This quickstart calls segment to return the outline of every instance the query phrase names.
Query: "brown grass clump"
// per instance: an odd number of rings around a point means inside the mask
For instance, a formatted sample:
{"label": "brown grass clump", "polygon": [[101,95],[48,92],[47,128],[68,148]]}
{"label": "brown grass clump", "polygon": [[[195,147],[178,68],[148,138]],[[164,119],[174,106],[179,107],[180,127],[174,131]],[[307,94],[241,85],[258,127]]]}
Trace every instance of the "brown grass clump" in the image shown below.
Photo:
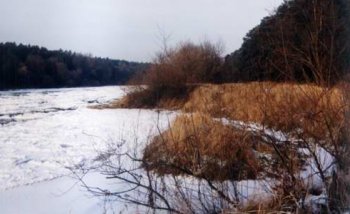
{"label": "brown grass clump", "polygon": [[271,150],[263,145],[259,145],[258,140],[250,133],[245,133],[230,126],[223,125],[220,121],[216,121],[208,116],[200,114],[195,114],[188,116],[184,115],[176,118],[171,128],[155,138],[146,148],[144,152],[144,167],[149,170],[153,170],[160,174],[189,174],[194,176],[211,180],[244,179],[253,179],[257,178],[261,167],[253,148],[267,151]]}
{"label": "brown grass clump", "polygon": [[139,73],[131,80],[130,84],[141,84],[148,87],[141,87],[137,90],[130,91],[124,99],[118,102],[117,107],[130,108],[180,108],[187,99],[194,85],[205,82],[218,82],[220,78],[220,71],[223,61],[221,57],[221,46],[218,44],[216,45],[206,41],[196,44],[189,42],[185,42],[179,43],[176,47],[172,48],[163,47],[165,48],[155,56],[153,62],[145,72]]}
{"label": "brown grass clump", "polygon": [[[174,89],[174,91],[178,91],[176,93],[168,88],[160,89],[155,90],[142,87],[135,87],[129,92],[123,98],[112,103],[113,108],[156,108],[169,109],[173,110],[182,108],[186,101],[187,101],[188,95],[192,91],[194,87],[189,86],[179,89]],[[158,93],[157,90],[162,91]],[[165,91],[168,90],[168,92]]]}
{"label": "brown grass clump", "polygon": [[303,137],[307,133],[308,137],[320,139],[324,139],[338,133],[344,122],[344,115],[345,105],[342,94],[337,88],[331,89],[305,84],[286,84],[267,82],[256,83],[213,85],[204,85],[199,87],[192,92],[188,101],[182,109],[186,112],[200,112],[208,114],[214,117],[224,117],[236,120],[248,122],[254,122],[284,131],[290,131],[303,130]]}

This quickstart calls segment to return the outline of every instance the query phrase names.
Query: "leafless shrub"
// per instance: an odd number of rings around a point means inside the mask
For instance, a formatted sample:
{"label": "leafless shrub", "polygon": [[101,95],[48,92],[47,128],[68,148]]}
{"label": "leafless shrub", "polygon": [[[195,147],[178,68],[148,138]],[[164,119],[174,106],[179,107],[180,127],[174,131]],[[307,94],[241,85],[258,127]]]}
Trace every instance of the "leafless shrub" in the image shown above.
{"label": "leafless shrub", "polygon": [[[158,53],[153,61],[153,63],[147,71],[142,74],[142,77],[138,77],[139,83],[143,84],[148,87],[143,90],[138,90],[128,94],[127,96],[127,100],[124,100],[124,106],[133,107],[155,107],[165,105],[167,101],[173,102],[185,100],[190,92],[198,83],[209,82],[214,82],[219,78],[222,61],[222,47],[219,43],[215,45],[207,41],[199,44],[195,44],[191,42],[184,42],[173,48],[168,48],[165,46],[162,51]],[[164,103],[159,103],[161,101]]]}

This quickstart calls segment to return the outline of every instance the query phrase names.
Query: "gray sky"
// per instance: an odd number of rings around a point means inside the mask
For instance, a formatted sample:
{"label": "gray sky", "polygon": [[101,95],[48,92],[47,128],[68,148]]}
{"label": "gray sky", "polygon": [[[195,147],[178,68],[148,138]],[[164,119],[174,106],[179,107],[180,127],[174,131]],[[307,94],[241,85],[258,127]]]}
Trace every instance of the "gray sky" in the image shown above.
{"label": "gray sky", "polygon": [[185,40],[197,41],[208,40],[215,42],[220,41],[225,45],[225,53],[229,53],[240,47],[245,33],[259,23],[262,18],[272,12],[284,0],[0,0],[0,42],[13,41],[19,43],[38,45],[53,49],[60,49],[76,51],[82,53],[90,53],[97,56],[138,61],[147,61],[151,60],[155,52],[160,49],[160,31],[170,36],[169,45]]}

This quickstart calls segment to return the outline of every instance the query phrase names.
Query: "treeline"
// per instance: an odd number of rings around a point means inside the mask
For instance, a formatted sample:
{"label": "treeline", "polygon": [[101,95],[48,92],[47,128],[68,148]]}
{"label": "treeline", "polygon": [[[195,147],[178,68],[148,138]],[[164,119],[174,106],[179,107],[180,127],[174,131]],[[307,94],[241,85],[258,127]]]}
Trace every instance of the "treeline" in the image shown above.
{"label": "treeline", "polygon": [[0,89],[27,88],[40,88],[63,87],[94,86],[125,84],[133,74],[139,71],[145,70],[150,64],[144,63],[129,62],[122,60],[114,60],[106,58],[98,58],[68,51],[56,50],[58,51],[51,51],[41,47],[11,43],[0,43]]}
{"label": "treeline", "polygon": [[225,81],[257,81],[261,80],[284,81],[311,82],[332,84],[336,82],[349,72],[350,56],[350,52],[349,43],[350,39],[349,26],[350,20],[349,1],[345,0],[287,0],[279,7],[274,14],[263,19],[260,24],[248,32],[240,49],[229,55],[225,59],[224,71]]}

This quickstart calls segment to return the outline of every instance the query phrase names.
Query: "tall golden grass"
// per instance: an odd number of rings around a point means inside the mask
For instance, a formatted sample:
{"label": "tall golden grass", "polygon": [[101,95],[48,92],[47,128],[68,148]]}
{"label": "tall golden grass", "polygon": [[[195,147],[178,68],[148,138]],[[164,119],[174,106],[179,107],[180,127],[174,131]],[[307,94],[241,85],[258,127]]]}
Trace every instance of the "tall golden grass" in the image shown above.
{"label": "tall golden grass", "polygon": [[265,149],[262,144],[259,148],[259,143],[251,133],[246,133],[232,127],[224,125],[219,121],[215,121],[209,116],[201,114],[193,114],[191,115],[182,115],[176,118],[170,129],[153,139],[152,143],[147,146],[144,152],[144,159],[145,167],[149,170],[154,170],[160,174],[186,174],[211,180],[244,179],[256,179],[261,168],[258,161],[258,157],[253,153],[253,148]]}
{"label": "tall golden grass", "polygon": [[316,137],[323,139],[330,136],[328,134],[336,134],[344,124],[344,113],[346,105],[341,90],[337,87],[330,89],[308,84],[296,84],[263,82],[256,82],[252,83],[246,83],[215,85],[203,85],[196,88],[190,95],[188,100],[182,108],[184,112],[200,112],[211,115],[213,117],[223,117],[246,122],[254,122],[285,131],[301,129],[311,137]]}

